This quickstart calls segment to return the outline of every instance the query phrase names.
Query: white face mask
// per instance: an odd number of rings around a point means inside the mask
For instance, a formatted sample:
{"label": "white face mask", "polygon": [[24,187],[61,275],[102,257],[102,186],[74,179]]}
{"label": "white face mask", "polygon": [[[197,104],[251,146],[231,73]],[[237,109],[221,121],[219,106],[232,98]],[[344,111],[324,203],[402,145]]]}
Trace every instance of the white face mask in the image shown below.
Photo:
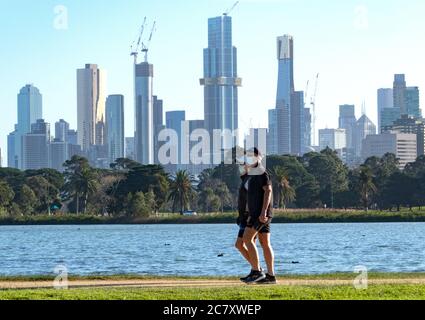
{"label": "white face mask", "polygon": [[258,162],[258,158],[256,157],[247,157],[246,160],[247,165],[252,166],[256,165]]}

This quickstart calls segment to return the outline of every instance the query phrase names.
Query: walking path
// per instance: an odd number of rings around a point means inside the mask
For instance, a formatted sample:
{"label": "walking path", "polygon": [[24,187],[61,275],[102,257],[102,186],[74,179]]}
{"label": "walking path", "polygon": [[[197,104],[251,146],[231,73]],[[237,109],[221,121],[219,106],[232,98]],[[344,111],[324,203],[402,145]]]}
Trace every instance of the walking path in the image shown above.
{"label": "walking path", "polygon": [[[185,279],[177,280],[160,279],[156,280],[140,280],[136,279],[134,280],[77,280],[69,281],[68,286],[71,288],[89,288],[112,287],[159,288],[192,287],[226,287],[245,286],[240,281],[230,280],[189,280]],[[312,280],[294,279],[279,279],[279,285],[286,286],[322,286],[353,285],[353,280],[336,280],[316,279]],[[53,281],[0,281],[0,290],[9,289],[30,289],[53,288]],[[370,279],[368,282],[369,285],[380,284],[408,284],[425,285],[425,278],[408,278],[404,279]]]}

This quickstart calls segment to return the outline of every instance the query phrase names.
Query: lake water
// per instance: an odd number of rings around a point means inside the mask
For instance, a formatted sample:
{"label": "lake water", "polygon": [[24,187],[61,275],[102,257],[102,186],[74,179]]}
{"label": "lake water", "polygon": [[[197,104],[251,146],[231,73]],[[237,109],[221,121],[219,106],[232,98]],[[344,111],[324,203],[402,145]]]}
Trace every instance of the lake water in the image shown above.
{"label": "lake water", "polygon": [[[238,275],[247,273],[249,267],[233,246],[238,229],[236,225],[121,225],[103,226],[0,226],[0,275],[51,275],[56,265],[66,265],[69,273],[77,275],[102,274],[180,275]],[[366,266],[370,271],[393,272],[425,272],[425,223],[383,224],[273,224],[272,229],[272,240],[276,255],[276,269],[279,274],[314,274],[336,272],[353,272],[355,266]]]}

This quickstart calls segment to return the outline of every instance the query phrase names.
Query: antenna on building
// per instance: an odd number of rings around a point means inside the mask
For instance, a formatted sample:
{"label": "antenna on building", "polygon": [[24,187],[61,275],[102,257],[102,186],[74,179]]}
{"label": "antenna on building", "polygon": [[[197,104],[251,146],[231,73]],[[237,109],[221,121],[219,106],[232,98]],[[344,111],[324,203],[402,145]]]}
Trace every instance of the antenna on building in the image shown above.
{"label": "antenna on building", "polygon": [[362,111],[362,116],[365,115],[366,115],[366,104],[364,99],[362,103],[362,108],[361,113]]}
{"label": "antenna on building", "polygon": [[236,7],[240,2],[241,1],[237,1],[232,7],[222,14],[225,16],[228,16]]}

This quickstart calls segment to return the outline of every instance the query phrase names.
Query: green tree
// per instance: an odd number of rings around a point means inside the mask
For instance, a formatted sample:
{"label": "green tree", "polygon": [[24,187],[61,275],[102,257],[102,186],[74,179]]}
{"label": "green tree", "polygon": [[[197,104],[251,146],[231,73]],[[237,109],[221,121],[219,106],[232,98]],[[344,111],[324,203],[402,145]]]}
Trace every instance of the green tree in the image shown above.
{"label": "green tree", "polygon": [[329,207],[334,207],[335,195],[348,189],[348,168],[343,163],[336,152],[328,148],[318,153],[310,153],[305,155],[302,160],[308,172],[315,177],[320,187],[320,198],[323,204],[324,203]]}
{"label": "green tree", "polygon": [[9,186],[7,182],[2,179],[0,179],[0,208],[2,208],[6,210],[8,210],[15,196],[13,189]]}
{"label": "green tree", "polygon": [[65,169],[65,183],[64,188],[69,196],[73,197],[76,208],[76,213],[79,214],[81,205],[81,210],[85,215],[87,212],[88,198],[96,192],[98,184],[98,176],[95,170],[92,169],[89,164],[87,159],[75,155],[71,160],[66,161],[64,165]]}
{"label": "green tree", "polygon": [[180,213],[183,214],[185,210],[189,208],[191,198],[194,192],[193,184],[194,182],[193,178],[188,172],[184,170],[179,170],[181,171],[177,171],[171,182],[169,198],[172,202],[172,208],[173,214],[178,206],[179,210],[180,208]]}
{"label": "green tree", "polygon": [[31,176],[26,179],[26,183],[33,191],[39,201],[39,205],[36,209],[38,213],[50,212],[50,206],[59,196],[59,190],[52,184],[46,179],[42,176]]}
{"label": "green tree", "polygon": [[294,202],[296,198],[296,192],[291,186],[289,182],[287,174],[284,168],[280,167],[274,167],[271,172],[274,193],[275,197],[275,201],[279,208],[283,208],[286,209],[287,204]]}
{"label": "green tree", "polygon": [[376,193],[377,189],[373,181],[373,178],[372,171],[369,167],[365,166],[361,166],[359,176],[360,188],[360,192],[362,200],[363,206],[367,212],[369,209],[370,201],[372,197],[372,195]]}
{"label": "green tree", "polygon": [[15,197],[15,202],[19,205],[20,209],[21,212],[25,215],[33,215],[35,211],[35,207],[36,209],[39,205],[39,202],[35,194],[31,188],[28,185],[24,184],[20,189],[18,194]]}

